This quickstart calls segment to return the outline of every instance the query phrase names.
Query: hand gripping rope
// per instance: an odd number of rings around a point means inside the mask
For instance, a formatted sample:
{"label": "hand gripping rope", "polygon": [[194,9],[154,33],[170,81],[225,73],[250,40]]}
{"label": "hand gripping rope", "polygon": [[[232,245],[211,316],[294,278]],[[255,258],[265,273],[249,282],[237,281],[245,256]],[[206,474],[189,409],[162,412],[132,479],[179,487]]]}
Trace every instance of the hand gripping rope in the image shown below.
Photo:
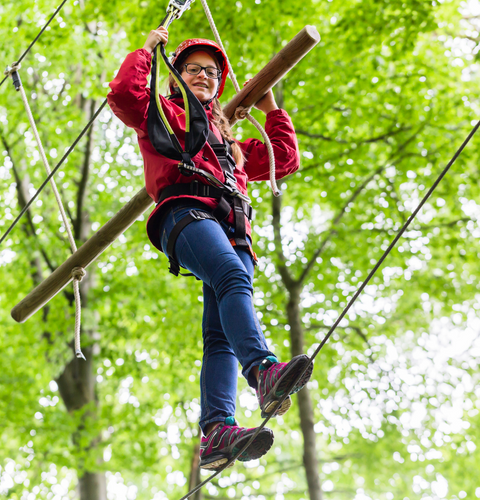
{"label": "hand gripping rope", "polygon": [[[40,153],[47,175],[51,176],[51,170],[32,114],[24,88],[23,88],[18,70],[21,68],[18,62],[5,70],[6,77],[11,76],[16,90],[19,91]],[[80,346],[81,314],[81,301],[79,288],[79,284],[87,272],[82,268],[74,268],[72,272],[75,302],[75,351],[77,358],[85,359]],[[77,249],[73,235],[54,179],[51,177],[50,182],[68,237],[72,253],[76,253]]]}
{"label": "hand gripping rope", "polygon": [[[375,274],[384,261],[416,216],[426,202],[430,197],[438,185],[476,132],[480,126],[479,120],[472,130],[444,169],[419,204],[412,213],[368,275],[364,282],[361,284],[342,312],[327,333],[311,357],[308,364],[292,383],[290,387],[294,387],[308,369],[312,364],[314,360],[342,320]],[[195,493],[230,465],[248,448],[275,413],[271,414],[260,425],[250,439],[227,463],[223,464],[221,468],[186,494],[179,500],[185,500]],[[278,404],[279,409],[289,394],[289,390],[286,390],[284,395]]]}

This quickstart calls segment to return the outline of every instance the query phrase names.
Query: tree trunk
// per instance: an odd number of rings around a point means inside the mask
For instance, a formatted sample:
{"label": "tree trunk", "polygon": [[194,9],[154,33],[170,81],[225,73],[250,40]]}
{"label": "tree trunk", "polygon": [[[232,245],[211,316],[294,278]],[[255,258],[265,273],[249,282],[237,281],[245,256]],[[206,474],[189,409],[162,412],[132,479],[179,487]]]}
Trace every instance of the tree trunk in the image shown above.
{"label": "tree trunk", "polygon": [[[188,487],[188,492],[200,483],[201,481],[200,470],[200,457],[199,455],[200,445],[198,441],[193,448],[193,452],[191,464],[191,469],[189,482]],[[193,500],[202,500],[203,496],[201,488],[194,495],[190,497]]]}
{"label": "tree trunk", "polygon": [[[288,322],[290,326],[291,351],[292,357],[304,353],[304,336],[300,311],[300,295],[303,283],[293,278],[286,265],[286,259],[282,249],[281,227],[280,223],[281,207],[281,197],[272,196],[272,210],[275,246],[279,260],[278,269],[289,298],[286,310]],[[316,435],[314,429],[314,413],[308,388],[304,387],[297,395],[301,428],[304,442],[303,460],[309,492],[310,500],[322,500],[322,493],[316,447]],[[279,102],[283,93],[276,97]]]}
{"label": "tree trunk", "polygon": [[[317,457],[316,442],[316,435],[314,429],[314,413],[308,388],[306,386],[296,395],[299,409],[300,422],[304,443],[303,463],[305,468],[310,500],[322,500],[322,492],[319,474],[319,465]],[[293,357],[304,353],[304,338],[303,329],[301,323],[299,303],[300,299],[300,289],[296,287],[289,291],[290,298],[287,307],[287,316],[290,327],[291,347],[291,353]]]}
{"label": "tree trunk", "polygon": [[[96,379],[94,359],[95,351],[94,340],[98,340],[99,335],[95,330],[82,328],[83,345],[82,350],[87,360],[74,358],[67,364],[63,372],[57,379],[60,395],[68,411],[73,413],[87,405],[91,405],[91,411],[86,412],[77,430],[81,432],[88,419],[94,418],[98,402],[95,389]],[[85,242],[91,229],[89,215],[85,208],[91,155],[94,144],[94,125],[88,130],[83,162],[76,203],[77,208],[75,218],[72,222],[74,232],[74,236],[77,241]],[[84,470],[80,462],[77,467],[78,479],[78,493],[80,500],[107,500],[106,483],[105,473]],[[90,307],[89,292],[94,282],[94,271],[92,267],[80,284],[80,290],[82,302],[82,310],[86,311]],[[88,113],[90,120],[95,110],[95,100],[84,102],[85,109]],[[99,437],[94,439],[87,445],[89,449],[95,448],[100,441]],[[75,434],[72,440],[77,441]],[[68,332],[70,336],[74,332]],[[85,345],[87,340],[89,345]],[[73,295],[71,300],[73,304]]]}
{"label": "tree trunk", "polygon": [[106,489],[106,479],[104,473],[91,473],[87,472],[81,477],[79,477],[79,483],[78,487],[80,498],[83,500],[107,500]]}

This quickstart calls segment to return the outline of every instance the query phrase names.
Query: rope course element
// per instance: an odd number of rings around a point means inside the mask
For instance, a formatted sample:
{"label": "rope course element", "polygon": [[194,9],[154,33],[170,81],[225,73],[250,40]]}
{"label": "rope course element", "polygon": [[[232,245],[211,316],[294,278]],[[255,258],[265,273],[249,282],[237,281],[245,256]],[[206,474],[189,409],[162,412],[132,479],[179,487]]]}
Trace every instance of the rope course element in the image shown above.
{"label": "rope course element", "polygon": [[[21,63],[21,62],[25,57],[46,29],[62,8],[66,2],[68,0],[63,0],[59,7],[56,10],[52,15],[48,21],[43,27],[32,42],[30,44],[28,47],[16,62],[15,64],[17,65]],[[6,75],[2,81],[0,82],[0,86],[8,79],[9,75]]]}
{"label": "rope course element", "polygon": [[[477,131],[480,126],[479,120],[472,130],[402,227],[398,232],[388,247],[370,272],[365,280],[359,287],[310,358],[308,364],[303,371],[292,383],[291,387],[293,387],[313,363],[314,360],[380,267],[436,188]],[[18,75],[19,64],[66,2],[64,0],[53,15],[18,61],[11,68],[7,68],[6,77],[1,81],[0,86],[11,75],[16,88],[20,91],[35,135],[48,176],[42,185],[30,200],[17,218],[0,240],[0,245],[6,237],[50,180],[55,191],[53,179],[54,175],[95,120],[108,102],[105,100],[54,169],[50,170],[26,98],[25,94]],[[250,445],[273,416],[273,413],[263,421],[249,441],[225,464],[209,477],[187,493],[179,500],[185,500],[195,493],[233,463]],[[239,118],[247,118],[256,126],[258,125],[269,151],[272,191],[277,197],[280,193],[275,181],[275,166],[273,152],[270,142],[264,130],[248,113],[248,109],[238,107],[235,114]],[[78,267],[71,270],[74,283],[74,292],[76,300],[80,298],[78,284],[85,275],[85,269]],[[201,0],[207,17],[218,44],[222,49],[226,53],[212,17],[206,0]],[[75,351],[78,357],[83,357],[80,348],[80,314],[77,315],[76,320]],[[240,89],[227,55],[230,77],[238,94]],[[72,249],[76,248],[69,226],[65,217],[64,222]],[[279,402],[278,408],[288,396],[288,389]],[[65,214],[60,200],[59,207],[63,219]],[[79,306],[76,312],[80,312]]]}
{"label": "rope course element", "polygon": [[[18,71],[20,65],[17,61],[12,68],[8,68],[5,72],[7,76],[11,76],[16,90],[20,93],[37,145],[43,163],[48,176],[52,174],[35,121],[23,86]],[[82,268],[76,268],[72,271],[75,302],[75,351],[77,358],[85,359],[80,347],[81,315],[81,300],[79,288],[79,283],[85,275],[85,270]],[[59,193],[54,179],[51,176],[50,180],[51,187],[54,194],[69,241],[72,253],[76,252],[77,248],[73,234]]]}
{"label": "rope course element", "polygon": [[[237,109],[235,114],[238,119],[248,119],[260,132],[267,148],[270,166],[270,180],[272,191],[275,196],[281,196],[281,191],[277,188],[275,173],[275,161],[274,152],[269,138],[266,132],[262,126],[254,117],[250,115],[249,110],[242,107]],[[207,0],[201,0],[206,16],[216,40],[217,43],[221,48],[226,57],[229,70],[229,76],[234,86],[236,93],[240,93],[240,88],[231,64],[210,10],[208,5]]]}
{"label": "rope course element", "polygon": [[[358,298],[401,237],[444,177],[476,132],[480,126],[480,121],[478,121],[472,130],[438,177],[432,186],[415,209],[402,227],[397,233],[393,240],[372,269],[363,283],[359,287],[312,355],[309,359],[309,362],[302,372],[296,378],[280,400],[277,407],[279,409],[289,394],[290,388],[295,386],[312,364],[314,360]],[[274,413],[266,418],[257,429],[248,442],[232,458],[213,474],[178,500],[185,500],[195,493],[233,463],[250,445],[272,417]]]}

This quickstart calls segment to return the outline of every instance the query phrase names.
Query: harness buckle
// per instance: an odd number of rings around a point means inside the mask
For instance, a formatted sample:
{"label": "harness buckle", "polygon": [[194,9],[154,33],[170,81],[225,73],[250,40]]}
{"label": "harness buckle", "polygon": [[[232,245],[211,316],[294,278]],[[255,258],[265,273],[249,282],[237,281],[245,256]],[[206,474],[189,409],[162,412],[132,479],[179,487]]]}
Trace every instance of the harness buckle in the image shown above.
{"label": "harness buckle", "polygon": [[178,168],[181,174],[187,177],[194,175],[196,169],[194,163],[190,163],[182,162],[178,164]]}
{"label": "harness buckle", "polygon": [[208,219],[211,217],[209,215],[202,211],[196,210],[197,209],[193,209],[189,211],[189,214],[196,220],[203,220]]}
{"label": "harness buckle", "polygon": [[225,181],[225,185],[231,189],[232,189],[232,191],[237,189],[236,187],[237,183],[236,178],[233,174],[227,171],[224,171]]}

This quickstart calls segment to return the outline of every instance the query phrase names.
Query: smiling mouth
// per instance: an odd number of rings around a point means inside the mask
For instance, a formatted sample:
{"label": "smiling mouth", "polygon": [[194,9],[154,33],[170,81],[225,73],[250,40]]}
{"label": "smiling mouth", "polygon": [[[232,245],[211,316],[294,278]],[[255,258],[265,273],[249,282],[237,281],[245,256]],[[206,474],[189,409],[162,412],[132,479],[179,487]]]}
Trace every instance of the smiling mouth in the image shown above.
{"label": "smiling mouth", "polygon": [[193,86],[205,89],[209,89],[207,88],[209,87],[203,84],[196,84]]}

